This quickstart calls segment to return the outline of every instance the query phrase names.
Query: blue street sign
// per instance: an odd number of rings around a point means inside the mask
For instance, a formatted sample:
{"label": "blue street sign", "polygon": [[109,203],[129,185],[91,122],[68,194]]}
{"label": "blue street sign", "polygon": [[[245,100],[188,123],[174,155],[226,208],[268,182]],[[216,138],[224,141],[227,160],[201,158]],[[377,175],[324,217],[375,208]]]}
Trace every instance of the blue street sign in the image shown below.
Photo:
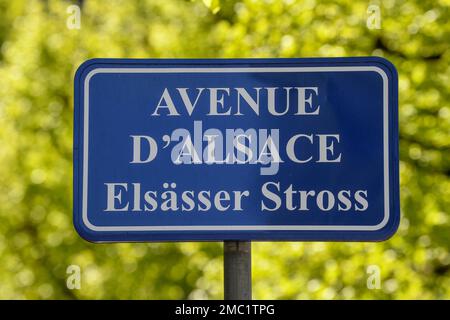
{"label": "blue street sign", "polygon": [[271,240],[382,241],[395,233],[399,223],[398,126],[397,75],[395,68],[389,61],[376,57],[354,58],[286,59],[229,59],[189,60],[93,59],[80,65],[75,77],[74,150],[74,223],[77,231],[85,239],[96,242],[123,241]]}

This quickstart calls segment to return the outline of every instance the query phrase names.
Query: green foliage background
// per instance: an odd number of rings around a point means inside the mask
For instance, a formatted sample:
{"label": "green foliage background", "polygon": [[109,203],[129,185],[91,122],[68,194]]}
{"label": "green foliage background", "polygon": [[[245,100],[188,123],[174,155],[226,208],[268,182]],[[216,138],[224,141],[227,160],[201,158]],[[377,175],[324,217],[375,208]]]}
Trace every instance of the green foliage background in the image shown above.
{"label": "green foliage background", "polygon": [[[222,251],[220,243],[91,244],[84,241],[75,233],[72,224],[72,157],[73,75],[78,65],[88,58],[99,57],[169,58],[240,57],[296,57],[385,55],[399,70],[401,179],[401,197],[402,219],[398,233],[385,243],[254,243],[253,270],[254,298],[315,299],[359,299],[450,298],[449,210],[450,198],[450,0],[322,1],[266,0],[218,1],[214,0],[106,1],[85,0],[82,4],[81,29],[67,29],[68,1],[0,0],[0,258],[0,298],[69,298],[140,298],[145,299],[222,298]],[[66,286],[66,268],[72,264],[80,265],[82,272],[82,289],[69,291]],[[381,267],[381,290],[368,290],[366,269],[370,264]],[[381,29],[370,30],[366,25],[370,3],[381,7]]]}

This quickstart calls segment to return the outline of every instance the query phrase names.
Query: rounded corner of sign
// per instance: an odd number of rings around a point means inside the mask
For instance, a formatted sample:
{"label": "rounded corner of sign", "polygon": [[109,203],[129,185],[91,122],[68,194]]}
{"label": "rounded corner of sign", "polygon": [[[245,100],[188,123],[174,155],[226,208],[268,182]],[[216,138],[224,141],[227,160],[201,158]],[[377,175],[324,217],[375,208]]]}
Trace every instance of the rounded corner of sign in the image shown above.
{"label": "rounded corner of sign", "polygon": [[85,219],[75,218],[73,222],[74,227],[79,236],[86,241],[93,243],[95,243],[99,242],[99,240],[97,236],[97,232],[89,226],[90,224],[88,221],[87,225],[84,220]]}
{"label": "rounded corner of sign", "polygon": [[[85,61],[80,64],[77,69],[75,73],[75,83],[79,83],[81,79],[82,80],[88,78],[89,74],[90,76],[93,71],[95,71],[95,67],[92,71],[91,68],[93,66],[98,65],[103,62],[103,59],[97,58],[93,58]],[[91,70],[87,74],[85,70]]]}
{"label": "rounded corner of sign", "polygon": [[396,233],[399,227],[399,223],[400,221],[399,216],[395,215],[390,217],[383,226],[376,231],[375,231],[377,235],[380,235],[374,240],[378,242],[386,241],[393,237]]}
{"label": "rounded corner of sign", "polygon": [[371,57],[371,61],[376,69],[376,72],[383,76],[384,75],[387,79],[392,81],[393,80],[397,79],[398,75],[397,69],[396,68],[394,64],[389,60],[383,57],[379,57],[377,56],[375,57]]}

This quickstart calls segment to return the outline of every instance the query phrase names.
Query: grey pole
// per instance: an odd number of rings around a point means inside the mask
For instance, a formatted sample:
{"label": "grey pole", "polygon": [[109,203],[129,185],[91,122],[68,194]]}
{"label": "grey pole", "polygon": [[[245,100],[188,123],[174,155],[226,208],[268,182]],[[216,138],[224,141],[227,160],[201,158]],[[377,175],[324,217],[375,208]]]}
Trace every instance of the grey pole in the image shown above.
{"label": "grey pole", "polygon": [[252,296],[251,279],[251,241],[224,241],[224,296],[225,300],[251,300]]}

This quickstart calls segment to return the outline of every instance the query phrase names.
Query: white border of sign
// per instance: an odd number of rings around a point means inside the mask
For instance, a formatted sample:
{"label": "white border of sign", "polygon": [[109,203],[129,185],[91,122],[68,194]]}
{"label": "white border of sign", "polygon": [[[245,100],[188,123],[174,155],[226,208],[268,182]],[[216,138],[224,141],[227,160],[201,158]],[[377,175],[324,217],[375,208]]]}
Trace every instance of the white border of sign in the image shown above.
{"label": "white border of sign", "polygon": [[[97,68],[90,71],[87,75],[84,81],[84,137],[83,162],[82,219],[86,227],[93,231],[183,231],[221,231],[232,230],[247,231],[257,230],[298,231],[376,231],[381,229],[388,223],[390,214],[389,209],[389,143],[388,138],[389,134],[388,121],[388,77],[384,70],[378,67],[370,66],[361,66],[359,67],[259,67],[185,68]],[[372,71],[378,73],[383,78],[383,135],[384,157],[384,217],[382,221],[376,225],[329,226],[313,225],[271,225],[267,226],[263,225],[215,225],[209,226],[205,225],[199,226],[95,226],[89,221],[87,211],[88,179],[89,114],[89,83],[94,75],[102,73],[234,73],[245,72],[249,73],[276,72],[349,72]]]}

